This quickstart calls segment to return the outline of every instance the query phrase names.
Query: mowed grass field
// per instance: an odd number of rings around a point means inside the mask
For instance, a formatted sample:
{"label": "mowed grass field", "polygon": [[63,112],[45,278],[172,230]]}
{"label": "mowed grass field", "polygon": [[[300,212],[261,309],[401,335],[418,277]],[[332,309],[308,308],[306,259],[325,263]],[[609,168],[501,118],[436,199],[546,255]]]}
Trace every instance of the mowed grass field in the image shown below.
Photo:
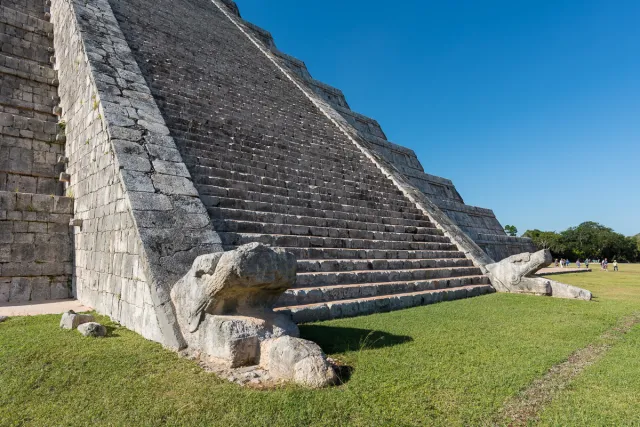
{"label": "mowed grass field", "polygon": [[[76,332],[59,330],[59,316],[12,318],[0,325],[0,426],[114,425],[139,426],[179,425],[214,426],[356,426],[489,425],[494,423],[504,403],[577,350],[597,341],[602,333],[615,326],[624,317],[640,311],[640,265],[621,265],[621,272],[599,272],[552,276],[556,280],[587,288],[597,297],[591,302],[505,294],[496,294],[358,318],[337,320],[301,326],[303,337],[317,341],[327,353],[354,368],[349,380],[341,386],[320,390],[309,390],[292,386],[266,391],[250,390],[221,380],[162,347],[101,318],[111,329],[108,339],[85,339]],[[538,425],[640,425],[640,327],[636,326],[602,357],[573,380],[541,413]]]}

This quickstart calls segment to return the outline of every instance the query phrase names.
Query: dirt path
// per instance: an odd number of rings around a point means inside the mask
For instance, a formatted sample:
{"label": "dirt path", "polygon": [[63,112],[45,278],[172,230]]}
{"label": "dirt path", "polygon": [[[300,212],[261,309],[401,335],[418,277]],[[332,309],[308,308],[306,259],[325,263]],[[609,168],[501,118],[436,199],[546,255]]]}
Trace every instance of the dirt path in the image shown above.
{"label": "dirt path", "polygon": [[636,325],[640,322],[640,311],[624,318],[614,327],[606,331],[592,344],[573,353],[566,361],[554,366],[541,378],[536,380],[527,388],[506,402],[493,424],[498,425],[521,426],[536,422],[541,411],[547,405],[579,375],[589,366],[593,364],[602,357]]}
{"label": "dirt path", "polygon": [[91,311],[92,309],[82,305],[78,300],[61,300],[59,301],[49,301],[38,303],[4,304],[0,304],[0,316],[7,316],[11,317],[18,316],[27,316],[47,314],[60,314],[72,309],[77,312],[82,312]]}

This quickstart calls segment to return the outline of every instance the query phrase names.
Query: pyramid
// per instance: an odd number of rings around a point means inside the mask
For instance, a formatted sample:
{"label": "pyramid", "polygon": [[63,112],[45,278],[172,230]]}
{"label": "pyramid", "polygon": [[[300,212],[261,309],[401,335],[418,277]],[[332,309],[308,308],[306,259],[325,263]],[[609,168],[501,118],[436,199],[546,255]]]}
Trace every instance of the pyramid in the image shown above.
{"label": "pyramid", "polygon": [[[312,78],[304,63],[279,51],[269,33],[242,19],[235,2],[216,0],[51,0],[6,0],[0,8],[3,39],[0,74],[3,84],[0,115],[2,128],[0,235],[16,244],[18,220],[6,213],[28,194],[53,200],[39,209],[65,226],[46,228],[45,235],[62,230],[68,244],[39,261],[66,265],[60,276],[72,285],[73,296],[148,338],[174,348],[185,346],[169,293],[199,255],[231,250],[253,241],[285,249],[297,256],[297,283],[278,300],[277,309],[298,323],[367,314],[485,294],[493,291],[484,265],[533,248],[530,239],[508,237],[491,210],[466,205],[450,180],[426,174],[413,151],[388,141],[378,122],[351,110],[342,92]],[[16,302],[21,297],[13,289],[19,262],[12,251],[1,252],[0,295]],[[49,148],[41,155],[43,142]]]}

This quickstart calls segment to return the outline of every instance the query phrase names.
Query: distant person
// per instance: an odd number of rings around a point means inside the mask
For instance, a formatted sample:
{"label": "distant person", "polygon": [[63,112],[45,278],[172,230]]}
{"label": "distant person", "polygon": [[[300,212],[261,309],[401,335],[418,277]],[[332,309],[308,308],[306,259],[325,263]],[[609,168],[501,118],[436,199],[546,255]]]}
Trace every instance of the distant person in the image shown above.
{"label": "distant person", "polygon": [[579,258],[576,262],[576,265],[578,269],[580,269],[581,263]]}
{"label": "distant person", "polygon": [[555,259],[555,266],[556,268],[559,267],[559,263],[558,259]]}
{"label": "distant person", "polygon": [[570,264],[570,262],[567,258],[566,263],[566,267],[569,268]]}
{"label": "distant person", "polygon": [[588,259],[585,260],[585,266],[587,270],[589,267],[590,260]]}
{"label": "distant person", "polygon": [[608,258],[605,258],[603,262],[603,269],[606,271],[608,271]]}
{"label": "distant person", "polygon": [[618,266],[618,264],[616,260],[614,260],[613,263],[614,271],[619,271]]}
{"label": "distant person", "polygon": [[562,259],[560,261],[560,267],[563,268],[565,267],[565,261],[566,260]]}

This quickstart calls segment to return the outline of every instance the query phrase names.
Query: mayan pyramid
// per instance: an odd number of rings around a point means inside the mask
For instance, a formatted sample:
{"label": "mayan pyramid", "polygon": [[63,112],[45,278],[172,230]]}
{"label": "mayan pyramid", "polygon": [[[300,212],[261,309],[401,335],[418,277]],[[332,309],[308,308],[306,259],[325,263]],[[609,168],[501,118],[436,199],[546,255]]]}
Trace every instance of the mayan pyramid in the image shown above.
{"label": "mayan pyramid", "polygon": [[351,110],[342,91],[313,79],[303,62],[279,51],[269,33],[243,20],[234,2],[217,0],[2,0],[0,7],[0,244],[0,301],[33,301],[73,296],[147,337],[176,348],[182,345],[169,292],[198,255],[232,249],[251,241],[286,248],[298,258],[297,284],[280,299],[277,309],[290,312],[297,322],[358,315],[483,294],[493,290],[483,268],[488,262],[532,249],[531,240],[507,236],[491,210],[466,205],[450,180],[426,174],[413,151],[388,141],[378,122]]}

